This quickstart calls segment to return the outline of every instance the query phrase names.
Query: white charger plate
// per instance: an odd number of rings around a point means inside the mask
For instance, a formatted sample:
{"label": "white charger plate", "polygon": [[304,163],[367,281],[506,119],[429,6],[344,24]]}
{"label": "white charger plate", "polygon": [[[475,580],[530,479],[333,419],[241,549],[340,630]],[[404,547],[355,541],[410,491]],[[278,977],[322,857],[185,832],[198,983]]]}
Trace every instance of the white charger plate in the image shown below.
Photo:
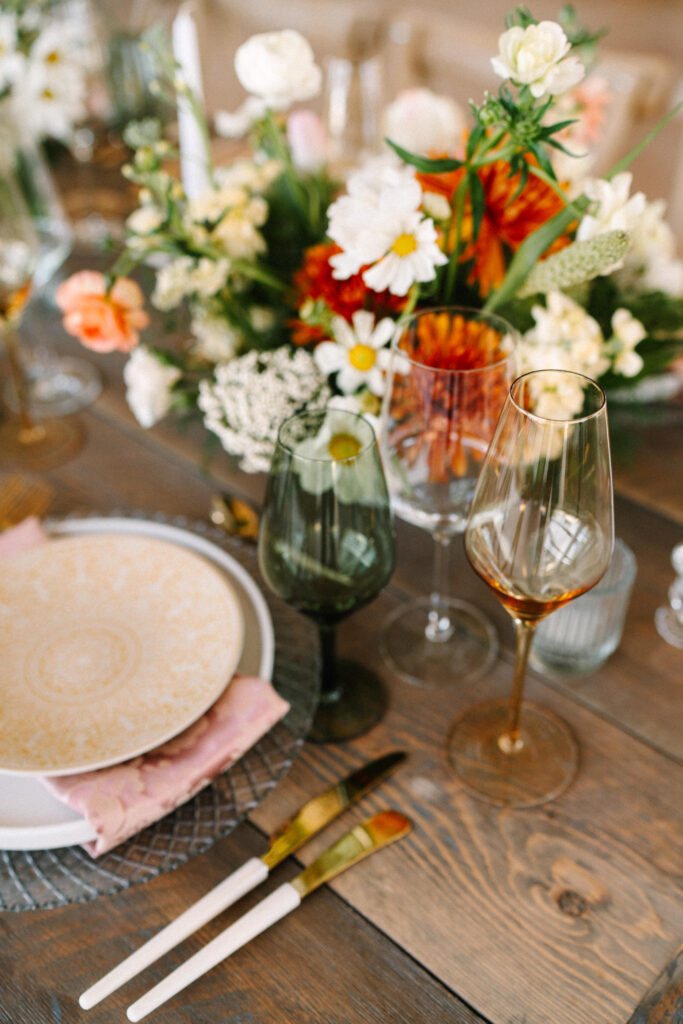
{"label": "white charger plate", "polygon": [[[244,642],[237,671],[271,679],[274,659],[274,636],[272,622],[267,605],[258,587],[250,575],[235,559],[209,540],[182,528],[148,520],[106,517],[48,522],[50,533],[55,537],[115,533],[164,539],[203,556],[224,575],[238,597],[244,621]],[[48,793],[37,778],[24,775],[0,774],[0,850],[32,850],[49,849],[84,843],[94,839],[94,831],[88,822]]]}

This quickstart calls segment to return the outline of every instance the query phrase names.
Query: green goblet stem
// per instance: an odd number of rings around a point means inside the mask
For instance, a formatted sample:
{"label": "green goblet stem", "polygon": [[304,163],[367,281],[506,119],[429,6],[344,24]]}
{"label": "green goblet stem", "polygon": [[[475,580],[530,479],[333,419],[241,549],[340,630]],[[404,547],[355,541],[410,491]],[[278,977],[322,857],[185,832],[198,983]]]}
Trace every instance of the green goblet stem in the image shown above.
{"label": "green goblet stem", "polygon": [[319,628],[321,659],[321,702],[329,704],[339,700],[341,696],[341,689],[338,680],[336,649],[336,627],[331,625],[319,624]]}

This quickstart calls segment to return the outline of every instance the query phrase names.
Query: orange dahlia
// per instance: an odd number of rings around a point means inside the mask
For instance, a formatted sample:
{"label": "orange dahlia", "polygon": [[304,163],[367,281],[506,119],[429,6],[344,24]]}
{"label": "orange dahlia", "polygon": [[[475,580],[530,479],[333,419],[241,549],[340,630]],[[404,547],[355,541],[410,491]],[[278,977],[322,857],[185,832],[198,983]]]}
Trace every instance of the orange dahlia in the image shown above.
{"label": "orange dahlia", "polygon": [[[308,299],[324,301],[333,313],[341,316],[350,323],[354,312],[363,309],[371,310],[378,319],[399,314],[406,302],[406,298],[393,296],[388,291],[377,293],[368,288],[362,279],[364,269],[344,281],[333,278],[329,258],[342,250],[334,243],[321,243],[306,250],[302,266],[295,274],[293,280],[297,295],[296,304],[299,309]],[[297,345],[313,344],[325,337],[321,328],[308,325],[297,319],[291,325],[293,342]]]}
{"label": "orange dahlia", "polygon": [[[520,174],[510,175],[510,165],[503,161],[497,161],[479,169],[477,173],[482,184],[485,198],[484,213],[478,236],[473,239],[471,209],[466,208],[463,223],[463,233],[466,244],[462,257],[463,261],[474,260],[469,283],[476,284],[483,297],[503,282],[507,264],[506,257],[508,252],[514,253],[528,236],[562,210],[565,204],[553,189],[534,175],[530,175],[526,184],[519,194]],[[450,202],[465,172],[461,169],[444,174],[417,174],[423,190],[444,195]],[[555,251],[569,244],[569,237],[565,234],[552,245],[548,252]]]}

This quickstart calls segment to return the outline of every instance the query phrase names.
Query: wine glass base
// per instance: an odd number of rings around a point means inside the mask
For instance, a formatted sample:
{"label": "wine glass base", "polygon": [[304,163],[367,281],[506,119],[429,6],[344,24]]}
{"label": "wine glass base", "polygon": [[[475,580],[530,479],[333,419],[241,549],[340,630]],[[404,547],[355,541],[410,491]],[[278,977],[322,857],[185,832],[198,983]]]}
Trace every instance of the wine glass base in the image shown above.
{"label": "wine glass base", "polygon": [[655,623],[657,631],[662,638],[669,644],[678,648],[683,649],[683,624],[671,607],[664,606],[657,608],[655,614]]}
{"label": "wine glass base", "polygon": [[[26,361],[23,368],[29,406],[38,419],[42,420],[48,417],[59,417],[71,414],[85,408],[94,402],[102,391],[102,380],[98,370],[86,360],[75,357],[61,356],[42,361],[38,358]],[[15,389],[11,380],[7,384],[4,395],[7,406],[16,413],[20,410]]]}
{"label": "wine glass base", "polygon": [[337,670],[341,688],[337,699],[327,701],[322,696],[306,739],[318,743],[341,742],[355,738],[367,732],[382,719],[387,707],[387,694],[378,676],[366,667],[355,662],[340,659],[337,663]]}
{"label": "wine glass base", "polygon": [[574,779],[578,768],[578,746],[568,727],[550,712],[533,704],[522,703],[519,734],[521,747],[506,753],[498,741],[506,732],[509,716],[509,700],[498,700],[479,704],[469,709],[456,719],[447,741],[448,760],[455,773],[473,794],[492,804],[514,807],[531,807],[551,801],[562,793]]}
{"label": "wine glass base", "polygon": [[27,432],[17,420],[8,420],[0,425],[0,465],[39,471],[58,466],[71,459],[82,448],[83,434],[79,427],[71,421],[62,419],[39,420],[34,427]]}
{"label": "wine glass base", "polygon": [[488,618],[474,606],[456,599],[445,601],[453,629],[447,639],[435,641],[428,638],[426,632],[429,621],[430,602],[425,598],[398,609],[388,617],[383,625],[380,636],[380,650],[388,667],[404,681],[417,685],[444,687],[472,681],[483,675],[495,662],[498,651],[498,638],[495,628]]}

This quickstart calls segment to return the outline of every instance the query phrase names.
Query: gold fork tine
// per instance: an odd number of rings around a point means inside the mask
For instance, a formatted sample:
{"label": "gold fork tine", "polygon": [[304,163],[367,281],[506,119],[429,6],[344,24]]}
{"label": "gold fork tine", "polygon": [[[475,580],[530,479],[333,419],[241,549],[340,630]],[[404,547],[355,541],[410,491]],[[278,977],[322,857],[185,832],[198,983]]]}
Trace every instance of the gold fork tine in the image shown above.
{"label": "gold fork tine", "polygon": [[0,483],[0,530],[19,522],[30,515],[40,516],[46,511],[53,498],[54,492],[50,484],[41,479],[29,479],[19,474],[13,474],[4,478]]}

